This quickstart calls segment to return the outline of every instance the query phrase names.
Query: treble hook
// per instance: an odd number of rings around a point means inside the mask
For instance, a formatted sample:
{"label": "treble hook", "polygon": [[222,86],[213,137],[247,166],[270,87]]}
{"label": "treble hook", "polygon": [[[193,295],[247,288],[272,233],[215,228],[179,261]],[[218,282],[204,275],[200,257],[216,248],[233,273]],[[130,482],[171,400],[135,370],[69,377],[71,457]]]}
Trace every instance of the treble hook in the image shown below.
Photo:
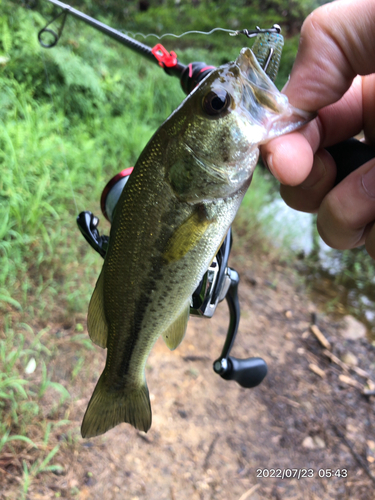
{"label": "treble hook", "polygon": [[281,32],[281,28],[278,24],[274,24],[271,29],[262,29],[258,26],[257,25],[255,30],[249,30],[245,29],[237,31],[233,32],[235,33],[230,33],[230,36],[236,36],[240,34],[243,34],[250,38],[257,36],[262,33],[276,33],[280,34]]}
{"label": "treble hook", "polygon": [[[55,46],[58,42],[61,36],[70,7],[68,6],[54,18],[43,28],[39,31],[38,36],[38,40],[42,47],[47,48],[51,48]],[[48,28],[48,26],[58,19],[61,15],[63,18],[60,27],[57,34],[54,30]],[[53,39],[51,43],[47,44],[43,42],[42,37],[44,33],[48,33],[52,35]]]}

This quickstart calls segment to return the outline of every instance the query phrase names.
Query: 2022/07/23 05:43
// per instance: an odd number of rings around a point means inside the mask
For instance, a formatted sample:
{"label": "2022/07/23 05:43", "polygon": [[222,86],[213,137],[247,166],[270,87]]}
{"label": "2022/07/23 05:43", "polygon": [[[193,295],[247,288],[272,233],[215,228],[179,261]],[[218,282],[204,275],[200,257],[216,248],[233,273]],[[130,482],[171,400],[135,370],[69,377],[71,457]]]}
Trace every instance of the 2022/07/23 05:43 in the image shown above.
{"label": "2022/07/23 05:43", "polygon": [[293,468],[277,469],[258,468],[256,471],[256,478],[270,478],[293,479],[299,479],[319,477],[320,478],[348,478],[348,473],[347,469],[335,469],[337,468],[318,469],[317,471],[311,468]]}

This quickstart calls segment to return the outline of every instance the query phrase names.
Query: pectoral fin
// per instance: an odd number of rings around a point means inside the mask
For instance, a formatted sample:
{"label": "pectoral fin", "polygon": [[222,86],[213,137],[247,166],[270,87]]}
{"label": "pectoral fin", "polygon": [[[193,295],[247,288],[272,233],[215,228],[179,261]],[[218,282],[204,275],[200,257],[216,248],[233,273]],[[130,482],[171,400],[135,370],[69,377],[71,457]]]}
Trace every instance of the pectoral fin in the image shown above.
{"label": "pectoral fin", "polygon": [[204,212],[204,207],[196,211],[180,226],[176,229],[168,241],[163,254],[164,259],[169,263],[179,260],[193,248],[195,247],[206,231],[209,226],[213,221],[213,219],[209,219]]}
{"label": "pectoral fin", "polygon": [[162,335],[165,342],[168,348],[172,350],[176,349],[183,339],[186,331],[187,323],[189,318],[190,306],[189,302],[183,309],[182,313],[179,316],[169,327]]}
{"label": "pectoral fin", "polygon": [[107,348],[108,328],[104,311],[104,296],[103,292],[104,278],[103,270],[98,279],[89,305],[87,323],[89,335],[92,341],[99,346],[103,348]]}

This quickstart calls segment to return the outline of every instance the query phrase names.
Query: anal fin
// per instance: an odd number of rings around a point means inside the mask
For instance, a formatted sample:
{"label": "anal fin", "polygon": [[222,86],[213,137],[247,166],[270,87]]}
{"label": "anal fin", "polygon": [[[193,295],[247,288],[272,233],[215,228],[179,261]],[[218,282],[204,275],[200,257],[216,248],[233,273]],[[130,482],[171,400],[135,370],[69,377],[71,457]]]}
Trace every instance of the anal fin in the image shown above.
{"label": "anal fin", "polygon": [[104,274],[102,270],[97,281],[94,291],[89,304],[87,323],[89,335],[93,343],[94,343],[103,348],[107,348],[108,328],[104,311],[104,294],[103,290],[104,282]]}
{"label": "anal fin", "polygon": [[183,308],[182,312],[176,319],[168,328],[162,335],[165,342],[168,348],[172,350],[176,349],[183,339],[185,334],[189,317],[190,309],[190,300],[187,305]]}

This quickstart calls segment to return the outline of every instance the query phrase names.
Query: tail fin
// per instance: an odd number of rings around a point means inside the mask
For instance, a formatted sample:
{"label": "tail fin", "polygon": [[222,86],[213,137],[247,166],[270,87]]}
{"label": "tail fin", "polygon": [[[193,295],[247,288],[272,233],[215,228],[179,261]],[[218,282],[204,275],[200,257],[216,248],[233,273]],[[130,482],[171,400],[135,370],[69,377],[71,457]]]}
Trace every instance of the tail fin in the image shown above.
{"label": "tail fin", "polygon": [[151,426],[152,415],[148,389],[146,383],[138,389],[131,390],[127,389],[109,392],[105,386],[102,374],[92,395],[84,416],[81,428],[81,434],[83,438],[88,438],[100,435],[104,433],[122,422],[126,422],[138,429],[147,432]]}

